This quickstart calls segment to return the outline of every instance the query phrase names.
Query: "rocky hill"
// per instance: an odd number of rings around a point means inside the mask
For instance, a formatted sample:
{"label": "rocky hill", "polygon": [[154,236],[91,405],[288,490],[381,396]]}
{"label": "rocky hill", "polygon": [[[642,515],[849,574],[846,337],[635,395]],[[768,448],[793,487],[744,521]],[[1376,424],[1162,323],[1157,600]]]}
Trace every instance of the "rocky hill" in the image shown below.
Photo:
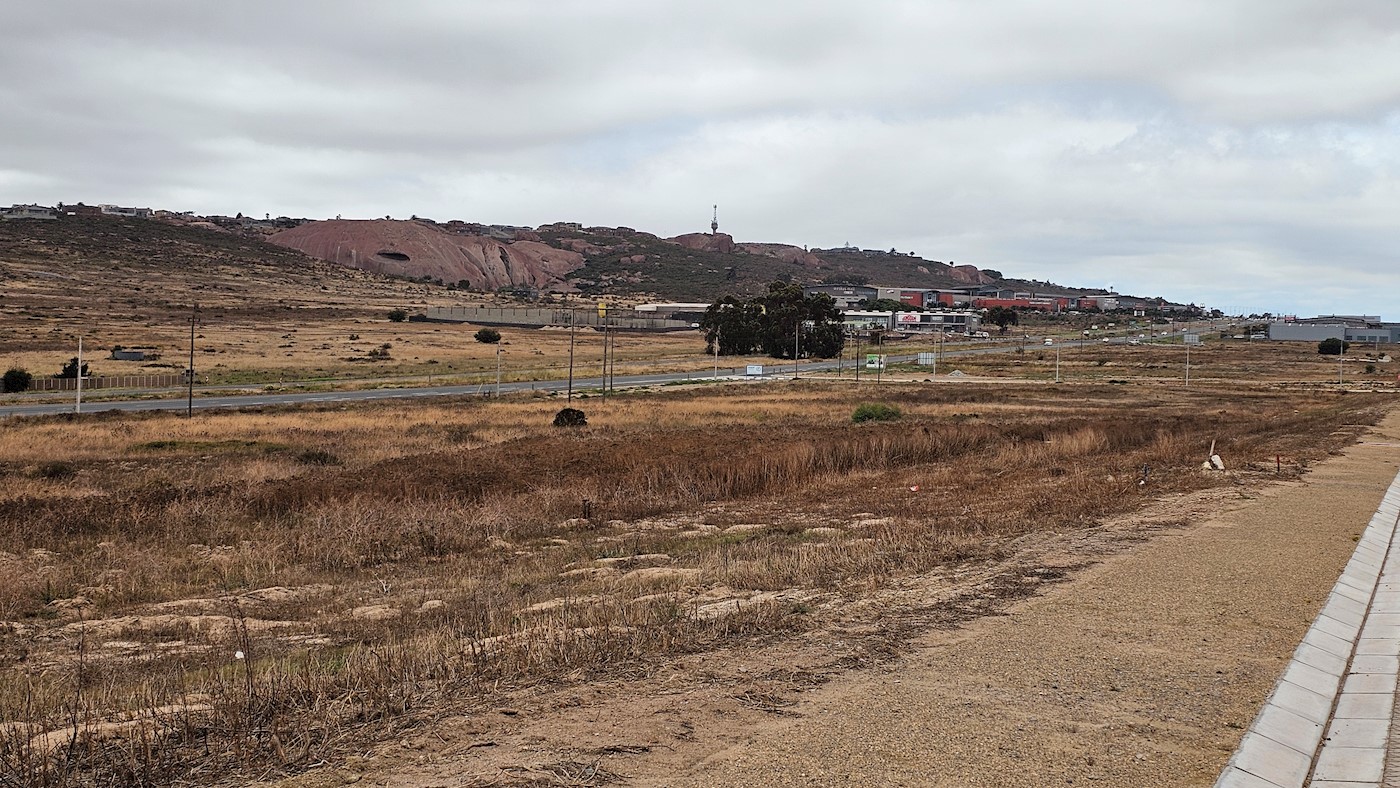
{"label": "rocky hill", "polygon": [[330,220],[309,223],[271,235],[269,242],[298,250],[314,257],[374,273],[416,279],[426,279],[490,291],[521,285],[542,289],[568,289],[567,275],[584,265],[584,256],[575,251],[551,246],[527,237],[504,241],[492,237],[455,233],[420,221],[367,220]]}
{"label": "rocky hill", "polygon": [[726,233],[694,233],[667,238],[625,227],[582,227],[571,224],[553,224],[534,229],[411,220],[321,220],[270,235],[270,242],[331,262],[376,273],[490,291],[521,286],[546,291],[653,297],[683,300],[708,300],[720,293],[755,293],[774,280],[802,282],[858,282],[917,287],[953,287],[999,281],[970,265],[955,266],[902,253],[854,249],[811,250],[779,243],[739,242]]}
{"label": "rocky hill", "polygon": [[[357,286],[384,277],[483,292],[516,289],[704,302],[724,294],[748,295],[762,291],[770,282],[849,283],[935,288],[998,283],[1015,288],[1075,292],[1049,283],[1005,278],[998,272],[922,258],[905,252],[848,248],[812,249],[777,243],[738,241],[726,233],[693,233],[668,238],[626,227],[586,227],[566,222],[530,228],[423,220],[347,220],[307,221],[290,229],[231,229],[185,218],[171,220],[65,217],[56,221],[0,222],[0,253],[23,251],[23,257],[131,263],[130,274],[149,269],[173,270],[176,277],[200,273],[205,290],[238,292],[240,278],[337,282],[355,272]],[[181,293],[170,301],[181,302],[193,294]]]}

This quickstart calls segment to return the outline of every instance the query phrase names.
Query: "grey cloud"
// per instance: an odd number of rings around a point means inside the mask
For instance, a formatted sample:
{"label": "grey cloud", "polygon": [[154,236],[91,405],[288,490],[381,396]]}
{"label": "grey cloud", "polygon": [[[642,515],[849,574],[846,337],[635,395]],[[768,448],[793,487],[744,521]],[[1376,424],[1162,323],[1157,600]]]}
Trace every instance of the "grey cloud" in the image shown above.
{"label": "grey cloud", "polygon": [[1398,283],[1391,273],[1400,153],[1400,6],[1389,0],[1191,0],[1147,5],[1110,0],[966,2],[764,2],[656,3],[639,0],[470,2],[84,2],[9,7],[0,30],[0,70],[37,75],[0,84],[0,201],[110,200],[218,212],[432,216],[529,223],[566,219],[638,226],[666,233],[705,229],[708,204],[720,202],[723,226],[741,238],[902,248],[1042,278],[1112,280],[1121,287],[1174,288],[1173,297],[1279,298],[1323,264],[1355,287],[1298,289],[1311,299],[1354,297],[1373,312]]}

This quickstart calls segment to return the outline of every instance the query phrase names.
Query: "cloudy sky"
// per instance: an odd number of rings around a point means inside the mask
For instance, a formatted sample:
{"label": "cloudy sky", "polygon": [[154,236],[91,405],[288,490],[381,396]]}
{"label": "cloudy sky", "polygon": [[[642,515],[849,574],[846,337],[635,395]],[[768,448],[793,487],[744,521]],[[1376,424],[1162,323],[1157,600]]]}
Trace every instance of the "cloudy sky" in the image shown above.
{"label": "cloudy sky", "polygon": [[1393,0],[860,0],[707,0],[511,0],[227,2],[54,0],[4,4],[0,27],[0,202],[107,202],[210,213],[328,217],[421,216],[526,225],[562,220],[630,226],[667,235],[708,229],[711,204],[719,203],[721,229],[741,240],[897,249],[1019,276],[1201,302],[1233,311],[1372,313],[1400,320],[1400,180],[1400,3]]}

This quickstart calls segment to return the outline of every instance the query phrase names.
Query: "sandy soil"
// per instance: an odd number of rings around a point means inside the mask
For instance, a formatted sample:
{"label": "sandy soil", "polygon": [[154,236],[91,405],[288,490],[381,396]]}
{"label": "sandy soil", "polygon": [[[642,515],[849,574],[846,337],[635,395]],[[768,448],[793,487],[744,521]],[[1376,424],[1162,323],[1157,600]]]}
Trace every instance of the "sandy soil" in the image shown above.
{"label": "sandy soil", "polygon": [[872,594],[851,593],[822,626],[795,637],[686,657],[636,677],[604,683],[520,690],[496,705],[416,728],[406,738],[281,783],[305,788],[353,782],[409,788],[500,785],[831,786],[1196,786],[1212,784],[1325,597],[1400,464],[1400,416],[1392,416],[1357,445],[1317,468],[1300,483],[1218,489],[1169,498],[1128,519],[1085,531],[1030,536],[1013,544],[1006,560],[929,573]]}

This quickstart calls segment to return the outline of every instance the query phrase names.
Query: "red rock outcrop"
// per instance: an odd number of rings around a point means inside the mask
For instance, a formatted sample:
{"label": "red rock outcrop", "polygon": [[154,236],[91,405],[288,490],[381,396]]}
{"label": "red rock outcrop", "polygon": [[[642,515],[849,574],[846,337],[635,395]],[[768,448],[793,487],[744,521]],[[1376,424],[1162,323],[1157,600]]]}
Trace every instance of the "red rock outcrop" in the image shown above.
{"label": "red rock outcrop", "polygon": [[788,262],[794,262],[809,268],[822,267],[824,260],[800,247],[786,244],[745,242],[737,244],[738,249],[750,254],[773,257]]}
{"label": "red rock outcrop", "polygon": [[584,258],[578,252],[556,249],[534,239],[505,242],[490,237],[452,234],[414,221],[372,220],[331,220],[308,223],[270,236],[269,241],[332,262],[381,274],[417,278],[426,276],[447,283],[469,282],[473,289],[490,290],[516,285],[564,289],[566,276],[584,264]]}
{"label": "red rock outcrop", "polygon": [[947,273],[953,279],[964,284],[975,285],[991,284],[997,281],[981,272],[977,267],[970,265],[957,265],[951,267]]}
{"label": "red rock outcrop", "polygon": [[729,234],[721,233],[708,234],[704,233],[690,233],[666,239],[665,240],[690,249],[723,253],[732,253],[737,249],[733,239]]}

